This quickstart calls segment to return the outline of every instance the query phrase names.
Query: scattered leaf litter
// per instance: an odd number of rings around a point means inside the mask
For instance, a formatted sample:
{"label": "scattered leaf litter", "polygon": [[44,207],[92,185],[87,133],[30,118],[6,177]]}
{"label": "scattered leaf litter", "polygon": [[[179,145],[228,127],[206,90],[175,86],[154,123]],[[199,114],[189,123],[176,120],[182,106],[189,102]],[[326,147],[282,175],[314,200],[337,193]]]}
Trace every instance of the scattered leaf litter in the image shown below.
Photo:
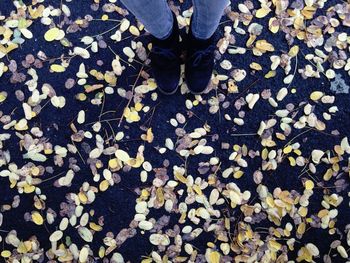
{"label": "scattered leaf litter", "polygon": [[[186,99],[182,109],[165,123],[174,130],[159,144],[155,120],[143,123],[146,117],[153,116],[159,97],[156,84],[146,70],[150,46],[140,41],[140,36],[146,33],[142,24],[131,21],[127,10],[111,0],[107,3],[91,1],[91,14],[81,14],[67,0],[53,6],[43,1],[34,1],[27,5],[21,1],[14,1],[11,13],[0,16],[0,78],[10,85],[20,84],[25,88],[12,90],[5,85],[0,86],[0,106],[15,97],[18,116],[9,111],[0,111],[0,178],[2,184],[16,194],[11,202],[2,201],[0,214],[1,257],[9,262],[87,262],[93,259],[103,259],[107,262],[122,262],[126,260],[120,250],[126,241],[145,235],[153,250],[145,251],[141,262],[287,262],[293,260],[300,262],[338,262],[349,259],[350,227],[338,228],[338,218],[343,217],[343,208],[349,197],[350,149],[348,134],[339,134],[330,123],[342,110],[338,108],[336,94],[349,92],[346,80],[350,75],[349,43],[350,5],[344,1],[326,8],[326,2],[309,0],[289,2],[285,0],[233,3],[225,10],[223,36],[217,42],[219,66],[223,71],[215,72],[206,95]],[[117,232],[104,223],[104,215],[95,215],[94,205],[102,193],[118,187],[125,173],[139,174],[139,185],[135,190],[135,209],[132,221]],[[38,122],[46,107],[55,107],[58,114],[67,114],[69,100],[65,96],[65,89],[75,91],[75,104],[87,102],[93,107],[99,107],[101,114],[90,124],[89,108],[81,110],[76,107],[75,117],[65,127],[70,133],[69,140],[54,144]],[[256,141],[256,146],[220,140],[220,134],[212,134],[213,128],[206,121],[192,129],[186,127],[198,111],[207,111],[209,115],[223,115],[232,135]],[[22,196],[31,196],[33,203],[21,217],[29,227],[34,225],[48,230],[47,236],[36,236],[34,231],[29,239],[23,239],[15,229],[2,229],[11,218],[7,214],[21,206]],[[22,52],[20,46],[33,45],[33,38],[42,39],[48,45],[63,48],[63,53],[51,54],[41,47],[32,54],[24,54],[20,60],[11,59],[11,54]],[[280,87],[246,91],[242,83],[261,71],[261,81],[281,77]],[[271,188],[267,177],[282,175],[279,168],[286,165],[290,174],[288,179],[298,182],[297,189]],[[292,84],[296,78],[321,78],[330,83],[330,92],[314,86],[310,91],[301,91]],[[337,143],[326,148],[308,149],[308,132],[337,137]],[[104,109],[106,97],[114,95],[127,102],[116,118],[110,119]],[[58,189],[68,189],[58,212],[45,204],[58,197],[42,188],[45,182]],[[317,229],[330,236],[327,252],[320,250],[317,244],[306,241],[311,229]],[[128,126],[142,131],[135,151],[121,143],[130,139]],[[182,27],[189,25],[192,8],[180,12],[176,1],[172,6]],[[283,33],[290,50],[279,50],[271,40],[276,33]],[[251,52],[254,58],[247,68],[239,68],[234,58]],[[126,69],[132,67],[135,71],[135,81],[130,86],[120,81]],[[83,166],[89,167],[90,173],[78,188],[72,188]],[[105,30],[95,35],[83,33],[95,23],[105,23]],[[155,167],[149,145],[164,159],[164,167]],[[47,84],[45,74],[66,79],[64,87],[58,87],[54,81]],[[250,118],[263,107],[271,109],[272,114],[258,120]],[[95,57],[105,48],[114,55],[105,61]],[[234,130],[254,125],[253,133],[236,134]],[[198,248],[195,242],[207,233],[211,236]],[[293,100],[292,95],[298,92],[309,92],[299,101]],[[9,147],[7,142],[14,138],[18,141],[17,148]],[[171,163],[175,155],[184,162],[180,165]],[[236,46],[236,38],[244,38],[244,46]],[[45,30],[32,32],[35,24],[41,25]],[[185,96],[189,91],[182,81],[181,92]],[[197,157],[207,160],[198,164],[190,161]],[[247,186],[241,181],[250,177],[253,185]],[[271,65],[262,65],[260,57],[267,58]],[[16,164],[18,152],[25,164]],[[75,234],[81,239],[76,243],[69,237]],[[153,211],[161,211],[162,217],[153,217]],[[67,70],[73,70],[75,76],[65,76]],[[84,36],[78,40],[75,35],[79,30]],[[114,45],[120,43],[123,47],[115,51]],[[63,167],[65,171],[55,175],[55,171]],[[93,250],[92,243],[100,245],[98,250]],[[253,173],[248,169],[256,164],[257,168]],[[104,14],[99,17],[94,15],[97,10]],[[190,173],[189,165],[194,165],[195,171]],[[269,35],[268,40],[263,37],[265,30]],[[315,199],[317,193],[323,200]],[[142,66],[138,73],[135,66]],[[214,145],[219,140],[220,148]],[[307,47],[308,53],[301,52]]]}

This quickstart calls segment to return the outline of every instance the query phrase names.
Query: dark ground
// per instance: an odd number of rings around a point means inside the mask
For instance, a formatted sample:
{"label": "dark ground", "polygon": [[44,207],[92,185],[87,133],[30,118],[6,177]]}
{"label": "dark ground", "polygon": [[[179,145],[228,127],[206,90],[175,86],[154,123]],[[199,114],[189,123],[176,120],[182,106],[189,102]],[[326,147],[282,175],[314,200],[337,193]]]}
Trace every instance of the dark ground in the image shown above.
{"label": "dark ground", "polygon": [[[83,91],[81,86],[70,90],[64,89],[66,78],[74,78],[82,59],[74,59],[64,74],[48,74],[49,63],[45,64],[43,69],[38,70],[39,86],[44,83],[51,83],[59,94],[65,96],[67,101],[64,111],[48,105],[39,116],[32,121],[33,125],[39,125],[52,144],[64,145],[70,141],[71,130],[67,126],[76,116],[80,108],[87,111],[87,123],[95,121],[100,113],[100,107],[91,105],[88,100],[84,102],[78,102],[74,99],[75,93]],[[91,244],[94,251],[97,252],[105,233],[109,231],[117,233],[133,219],[136,194],[131,190],[140,186],[139,176],[132,173],[121,173],[122,182],[100,194],[91,206],[97,216],[105,216],[105,225],[103,231],[94,235],[95,242]],[[245,143],[249,148],[258,149],[260,144],[259,139],[252,136],[231,136],[231,134],[255,133],[260,120],[264,120],[274,113],[274,109],[258,102],[253,112],[247,112],[244,126],[232,131],[232,125],[222,118],[225,113],[233,114],[234,108],[222,109],[221,116],[217,114],[209,115],[207,110],[194,110],[198,118],[191,118],[187,126],[188,131],[201,126],[205,120],[212,128],[212,134],[220,134],[220,140],[211,143],[223,161],[222,167],[230,167],[229,151],[221,150],[220,146],[221,142],[228,142],[232,145]],[[310,153],[314,148],[327,149],[340,142],[341,138],[350,135],[350,94],[341,94],[336,96],[336,101],[339,111],[327,125],[327,133],[337,129],[342,136],[330,136],[313,130],[303,137],[303,152]],[[147,96],[142,102],[147,105],[159,104],[153,116],[152,126],[155,137],[153,145],[163,145],[166,137],[175,139],[174,128],[167,122],[179,112],[186,115],[185,100],[188,98],[193,99],[193,95],[181,95],[179,92],[169,98],[160,94],[157,102],[151,101]],[[33,194],[21,195],[21,203],[19,207],[8,212],[4,212],[4,222],[0,229],[8,230],[15,229],[23,240],[34,234],[38,237],[43,248],[49,249],[48,232],[52,233],[58,225],[37,226],[30,222],[24,222],[23,215],[33,209]],[[240,85],[242,91],[249,86],[248,92],[258,92],[268,88],[275,94],[283,84],[283,72],[272,79],[263,79],[270,65],[269,56],[256,57],[251,53],[233,56],[226,53],[224,57],[232,62],[234,67],[249,69],[249,64],[255,60],[267,69],[253,75],[248,73],[247,77]],[[43,33],[48,28],[38,23],[33,23],[31,29],[35,39],[28,40],[17,50],[9,54],[8,59],[20,61],[29,53],[35,54],[41,49],[50,57],[57,57],[68,50],[60,45],[58,41],[51,43],[44,42]],[[84,181],[92,181],[90,168],[81,164],[81,170],[75,178],[70,188],[55,188],[51,180],[40,185],[41,191],[49,197],[45,206],[59,212],[61,202],[65,201],[65,194],[69,192],[77,192]],[[296,169],[290,170],[287,161],[275,171],[266,173],[263,182],[271,191],[277,187],[284,189],[302,191],[303,187],[300,180],[296,179],[299,171]],[[280,107],[290,103],[300,103],[314,90],[320,90],[331,95],[330,83],[322,74],[320,79],[302,79],[298,73],[291,86],[296,88],[296,94],[289,94]],[[148,236],[139,234],[136,238],[129,239],[118,250],[127,261],[138,262],[142,256],[147,255],[155,248],[147,242]],[[8,92],[9,96],[5,103],[0,104],[1,111],[7,114],[13,111],[13,119],[23,116],[14,94],[17,89],[26,90],[22,83],[14,84],[9,83],[10,74],[6,73],[0,80],[0,89]],[[312,242],[318,246],[322,255],[328,252],[329,244],[337,238],[328,234],[326,230],[311,229],[302,238],[302,243]],[[100,8],[96,13],[90,9],[90,1],[74,1],[68,4],[72,11],[72,20],[90,13],[93,17],[99,17],[103,14]],[[74,44],[78,44],[79,37],[96,34],[109,28],[108,23],[92,22],[89,27],[68,37]],[[109,118],[118,118],[127,101],[115,94],[106,97],[105,110],[116,110],[117,114],[109,114]],[[26,163],[19,150],[18,139],[14,134],[4,145],[11,154],[12,162],[20,166]],[[344,200],[339,210],[341,214],[337,220],[337,226],[342,232],[349,221],[350,215],[348,191],[341,192]],[[272,36],[266,29],[260,39],[268,39],[274,46],[277,52],[290,50],[281,32]],[[0,178],[0,204],[11,203],[14,196],[18,194],[16,189],[10,189],[6,178]],[[118,80],[117,86],[127,87],[134,82],[140,65],[135,64],[137,71],[129,67]],[[105,63],[100,69],[109,66],[113,56],[109,49],[101,49],[98,53],[92,55],[91,63],[100,58]],[[154,167],[162,167],[163,156],[150,146],[145,146]],[[257,188],[250,176],[244,176],[237,183],[242,189],[251,191],[254,196]],[[322,190],[315,190],[309,208],[318,212],[323,195]],[[194,243],[204,254],[207,241],[214,241],[210,234],[200,236]],[[3,15],[7,15],[14,8],[10,0],[1,0],[0,10]],[[188,163],[189,174],[195,173],[197,167],[196,163],[203,160],[199,157],[192,157]],[[133,128],[131,124],[129,129],[123,127],[131,139],[140,137],[141,131]],[[260,167],[261,163],[251,161],[245,173],[248,175]],[[118,44],[112,43],[107,34],[104,39],[118,52],[125,45],[125,41]],[[129,142],[124,145],[131,152],[136,152],[139,142]],[[71,237],[77,244],[83,244],[76,231],[72,230]],[[170,160],[171,165],[181,165],[182,161],[174,154]],[[245,46],[246,37],[236,36],[237,46]],[[243,94],[229,94],[226,99],[233,102]],[[54,168],[54,175],[66,170],[66,166]],[[339,71],[346,82],[350,84],[349,77],[343,71]],[[298,67],[302,68],[306,61],[300,56]],[[326,6],[332,6],[342,1],[327,1]],[[45,1],[45,5],[51,3],[55,6],[59,6],[59,1]],[[152,216],[162,215],[163,211],[152,211]],[[308,53],[306,46],[301,44],[302,53]],[[346,262],[338,257],[333,262]],[[96,64],[87,64],[92,68],[99,68]],[[224,23],[218,31],[222,36]],[[237,9],[237,3],[232,2],[232,8]],[[140,37],[140,41],[147,41],[147,37]],[[45,165],[53,165],[51,158]],[[293,136],[301,131],[293,130]],[[189,4],[184,4],[181,8],[185,9]],[[290,253],[291,260],[296,254]],[[319,257],[315,262],[323,262]],[[87,154],[83,152],[83,157],[87,158]],[[58,131],[53,125],[58,124]],[[176,222],[177,218],[173,218],[172,223]],[[89,94],[89,98],[93,98],[93,94]],[[222,70],[217,65],[217,71]],[[147,115],[142,122],[147,120]],[[223,21],[228,20],[224,16]],[[323,109],[319,107],[315,111]],[[5,249],[7,245],[3,243]]]}

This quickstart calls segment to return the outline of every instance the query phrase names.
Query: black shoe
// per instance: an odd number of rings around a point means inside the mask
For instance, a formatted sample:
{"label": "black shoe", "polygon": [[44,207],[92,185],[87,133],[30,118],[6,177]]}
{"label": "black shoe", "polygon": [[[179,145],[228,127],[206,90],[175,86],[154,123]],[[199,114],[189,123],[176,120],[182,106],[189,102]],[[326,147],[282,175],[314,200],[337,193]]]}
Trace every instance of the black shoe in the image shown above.
{"label": "black shoe", "polygon": [[199,94],[203,93],[206,89],[211,79],[212,73],[214,66],[214,61],[215,41],[216,37],[215,34],[210,38],[206,40],[197,39],[192,33],[191,24],[190,25],[190,29],[188,34],[187,43],[187,59],[185,65],[185,76],[188,88],[192,94]]}
{"label": "black shoe", "polygon": [[153,36],[151,41],[152,43],[152,49],[150,55],[152,72],[155,79],[158,87],[161,92],[167,95],[174,94],[178,87],[180,79],[181,65],[180,54],[181,56],[181,51],[179,39],[179,29],[177,23],[177,19],[173,13],[174,18],[174,22],[172,32],[168,38],[164,39],[159,39]]}

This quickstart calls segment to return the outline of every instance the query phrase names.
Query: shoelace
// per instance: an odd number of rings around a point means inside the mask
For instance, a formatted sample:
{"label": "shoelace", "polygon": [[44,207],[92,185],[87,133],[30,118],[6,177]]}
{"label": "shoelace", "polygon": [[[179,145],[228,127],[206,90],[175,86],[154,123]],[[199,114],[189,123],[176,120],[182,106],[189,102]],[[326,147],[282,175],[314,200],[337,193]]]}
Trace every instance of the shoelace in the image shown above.
{"label": "shoelace", "polygon": [[193,58],[192,66],[196,67],[203,63],[207,58],[208,60],[208,56],[212,54],[212,53],[215,49],[216,48],[212,45],[210,45],[210,46],[203,50],[199,50],[194,53],[191,57],[192,60]]}

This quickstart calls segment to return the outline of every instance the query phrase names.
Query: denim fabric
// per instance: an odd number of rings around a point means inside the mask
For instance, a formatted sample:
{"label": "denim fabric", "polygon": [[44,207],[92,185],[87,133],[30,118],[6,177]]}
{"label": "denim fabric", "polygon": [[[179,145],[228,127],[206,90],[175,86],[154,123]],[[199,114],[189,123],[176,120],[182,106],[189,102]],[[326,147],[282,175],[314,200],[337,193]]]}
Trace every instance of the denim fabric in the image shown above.
{"label": "denim fabric", "polygon": [[[135,15],[135,16],[145,27],[152,35],[160,39],[164,39],[171,34],[173,23],[173,17],[170,9],[165,0],[121,0],[121,1],[129,11]],[[192,22],[192,31],[194,36],[199,39],[207,39],[211,37],[217,28],[223,13],[224,8],[229,4],[230,0],[193,0],[194,12]]]}
{"label": "denim fabric", "polygon": [[223,14],[225,7],[229,5],[230,1],[228,0],[193,0],[193,4],[194,10],[191,25],[192,32],[195,37],[199,39],[207,39],[211,37],[216,30]]}
{"label": "denim fabric", "polygon": [[169,7],[166,0],[120,0],[125,6],[145,27],[152,35],[159,39],[163,39],[169,36],[172,30],[173,22],[173,16]]}

